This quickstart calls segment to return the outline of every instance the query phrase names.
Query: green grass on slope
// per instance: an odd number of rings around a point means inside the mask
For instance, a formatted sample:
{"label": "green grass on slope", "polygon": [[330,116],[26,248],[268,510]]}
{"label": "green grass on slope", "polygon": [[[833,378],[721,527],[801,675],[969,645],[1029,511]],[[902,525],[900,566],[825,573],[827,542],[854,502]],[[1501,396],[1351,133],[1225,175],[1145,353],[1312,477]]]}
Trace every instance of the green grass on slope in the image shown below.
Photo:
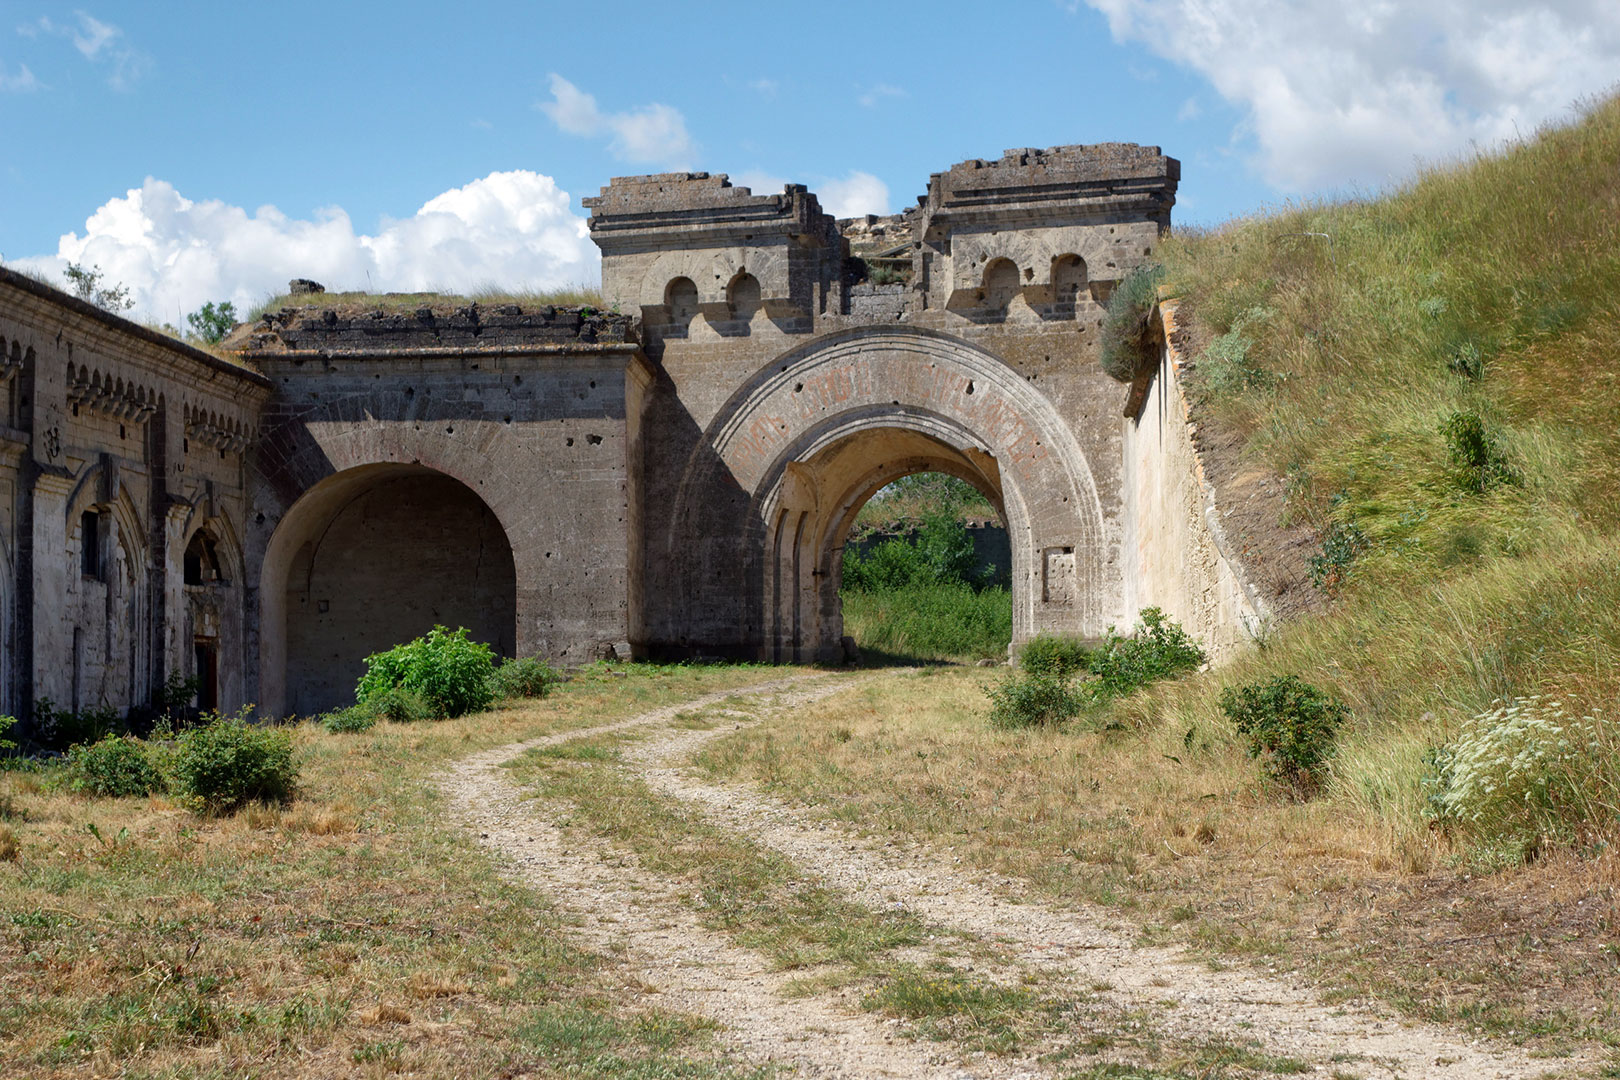
{"label": "green grass on slope", "polygon": [[[1277,632],[1262,651],[1219,674],[1222,684],[1293,671],[1333,689],[1354,707],[1356,722],[1336,765],[1335,796],[1421,836],[1425,756],[1495,698],[1544,693],[1597,709],[1620,697],[1620,241],[1620,105],[1619,97],[1591,107],[1579,120],[1499,154],[1432,171],[1383,200],[1307,206],[1175,240],[1164,248],[1168,280],[1209,340],[1191,384],[1206,408],[1247,434],[1247,452],[1289,478],[1289,514],[1318,525],[1338,561],[1320,567],[1338,597],[1325,613]],[[1176,743],[1190,722],[1220,729],[1213,679],[1130,705],[1142,721],[1167,703],[1178,714]],[[1579,823],[1613,835],[1613,800],[1607,821]],[[1618,766],[1607,760],[1600,771],[1614,784]]]}

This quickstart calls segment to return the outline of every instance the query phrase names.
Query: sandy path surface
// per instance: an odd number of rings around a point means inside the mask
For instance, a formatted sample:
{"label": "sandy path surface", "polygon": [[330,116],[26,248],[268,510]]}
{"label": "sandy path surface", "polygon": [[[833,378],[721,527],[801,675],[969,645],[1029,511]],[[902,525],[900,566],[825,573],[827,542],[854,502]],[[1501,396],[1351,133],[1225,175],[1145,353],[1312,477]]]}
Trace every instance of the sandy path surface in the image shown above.
{"label": "sandy path surface", "polygon": [[704,744],[754,720],[732,717],[720,727],[696,730],[669,725],[680,714],[741,698],[758,717],[805,708],[853,683],[849,677],[805,675],[692,700],[622,721],[486,751],[458,762],[442,783],[457,818],[505,861],[517,879],[536,887],[580,919],[579,933],[587,945],[622,955],[637,980],[657,990],[656,1005],[711,1017],[723,1026],[722,1040],[748,1061],[793,1065],[800,1075],[850,1077],[1010,1077],[1050,1075],[1050,1069],[1032,1059],[961,1056],[948,1045],[903,1039],[893,1021],[854,1009],[834,996],[788,997],[781,992],[792,975],[769,970],[763,957],[704,927],[685,901],[691,887],[646,873],[628,855],[563,832],[568,806],[527,802],[499,765],[531,748],[632,728],[646,736],[624,750],[624,766],[662,794],[699,807],[710,821],[783,853],[804,871],[870,908],[903,907],[929,923],[972,934],[992,944],[1002,963],[1037,969],[1117,1009],[1147,1013],[1163,1034],[1194,1041],[1218,1034],[1242,1043],[1258,1038],[1270,1054],[1305,1060],[1324,1076],[1341,1067],[1347,1075],[1463,1080],[1571,1075],[1587,1062],[1530,1059],[1525,1053],[1431,1025],[1407,1024],[1362,1005],[1326,1006],[1298,979],[1236,969],[1214,971],[1170,949],[1133,945],[1114,914],[1013,902],[1004,882],[955,866],[950,857],[920,844],[898,845],[868,838],[749,788],[712,785],[682,767]]}

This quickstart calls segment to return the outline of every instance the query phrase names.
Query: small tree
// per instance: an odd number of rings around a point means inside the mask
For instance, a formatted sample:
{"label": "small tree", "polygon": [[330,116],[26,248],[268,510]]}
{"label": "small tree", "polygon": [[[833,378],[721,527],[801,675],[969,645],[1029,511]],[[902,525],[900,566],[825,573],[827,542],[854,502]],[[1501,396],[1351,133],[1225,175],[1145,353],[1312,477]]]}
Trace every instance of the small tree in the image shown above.
{"label": "small tree", "polygon": [[197,311],[186,315],[186,321],[190,328],[189,337],[207,344],[216,344],[223,340],[239,320],[233,302],[223,301],[216,306],[213,302],[207,302]]}
{"label": "small tree", "polygon": [[107,311],[118,312],[134,308],[134,301],[125,285],[103,285],[104,273],[98,265],[87,267],[81,264],[68,263],[64,272],[74,295]]}

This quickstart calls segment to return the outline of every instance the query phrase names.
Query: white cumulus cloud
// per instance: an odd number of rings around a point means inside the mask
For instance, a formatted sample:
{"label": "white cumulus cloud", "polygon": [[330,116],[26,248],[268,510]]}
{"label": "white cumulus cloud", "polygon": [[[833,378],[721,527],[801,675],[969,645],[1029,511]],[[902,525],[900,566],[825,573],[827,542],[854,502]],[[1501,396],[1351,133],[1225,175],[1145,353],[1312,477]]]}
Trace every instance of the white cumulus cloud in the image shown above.
{"label": "white cumulus cloud", "polygon": [[869,214],[884,215],[889,213],[889,190],[884,182],[871,174],[857,170],[842,179],[825,181],[814,189],[824,210],[837,218],[849,218]]}
{"label": "white cumulus cloud", "polygon": [[1116,40],[1140,43],[1165,58],[1203,74],[1223,97],[1247,113],[1241,140],[1253,142],[1254,163],[1267,182],[1284,191],[1301,192],[1348,185],[1377,185],[1409,176],[1416,161],[1446,158],[1474,146],[1486,150],[1568,115],[1572,103],[1610,89],[1620,77],[1620,5],[1611,0],[1366,0],[1085,0],[1107,17]]}
{"label": "white cumulus cloud", "polygon": [[356,232],[348,215],[339,208],[326,209],[310,220],[292,218],[270,205],[251,212],[218,200],[192,201],[167,182],[154,178],[99,207],[86,222],[84,231],[61,236],[56,254],[14,260],[12,264],[60,283],[66,263],[100,266],[107,282],[129,287],[138,317],[174,323],[207,301],[231,300],[242,313],[268,296],[283,291],[291,277],[315,278],[333,290],[412,291],[467,291],[491,284],[513,289],[545,289],[599,280],[599,256],[583,218],[572,211],[570,197],[547,175],[522,170],[494,173],[432,198],[410,217],[385,221],[373,236]]}
{"label": "white cumulus cloud", "polygon": [[657,103],[641,106],[627,112],[603,113],[592,95],[583,91],[563,77],[554,73],[549,76],[552,100],[538,103],[537,107],[549,117],[566,133],[587,137],[609,136],[609,151],[620,160],[660,165],[671,170],[688,169],[697,149],[687,131],[683,114],[671,106]]}

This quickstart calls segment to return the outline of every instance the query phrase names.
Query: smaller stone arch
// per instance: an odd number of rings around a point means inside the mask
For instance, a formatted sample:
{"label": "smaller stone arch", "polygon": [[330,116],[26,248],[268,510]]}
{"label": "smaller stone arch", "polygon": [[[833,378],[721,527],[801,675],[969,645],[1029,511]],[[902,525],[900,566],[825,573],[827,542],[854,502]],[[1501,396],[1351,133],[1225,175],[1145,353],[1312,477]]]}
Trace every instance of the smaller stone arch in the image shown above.
{"label": "smaller stone arch", "polygon": [[746,270],[742,270],[733,277],[727,286],[726,292],[728,311],[731,320],[745,325],[749,323],[762,307],[762,292],[759,280]]}
{"label": "smaller stone arch", "polygon": [[690,277],[679,276],[670,280],[664,291],[664,306],[667,313],[668,325],[682,333],[686,331],[697,314],[699,306],[699,295],[697,287]]}
{"label": "smaller stone arch", "polygon": [[1021,291],[1021,276],[1017,264],[1004,256],[990,260],[985,266],[982,278],[981,291],[983,307],[991,311],[1004,312]]}

